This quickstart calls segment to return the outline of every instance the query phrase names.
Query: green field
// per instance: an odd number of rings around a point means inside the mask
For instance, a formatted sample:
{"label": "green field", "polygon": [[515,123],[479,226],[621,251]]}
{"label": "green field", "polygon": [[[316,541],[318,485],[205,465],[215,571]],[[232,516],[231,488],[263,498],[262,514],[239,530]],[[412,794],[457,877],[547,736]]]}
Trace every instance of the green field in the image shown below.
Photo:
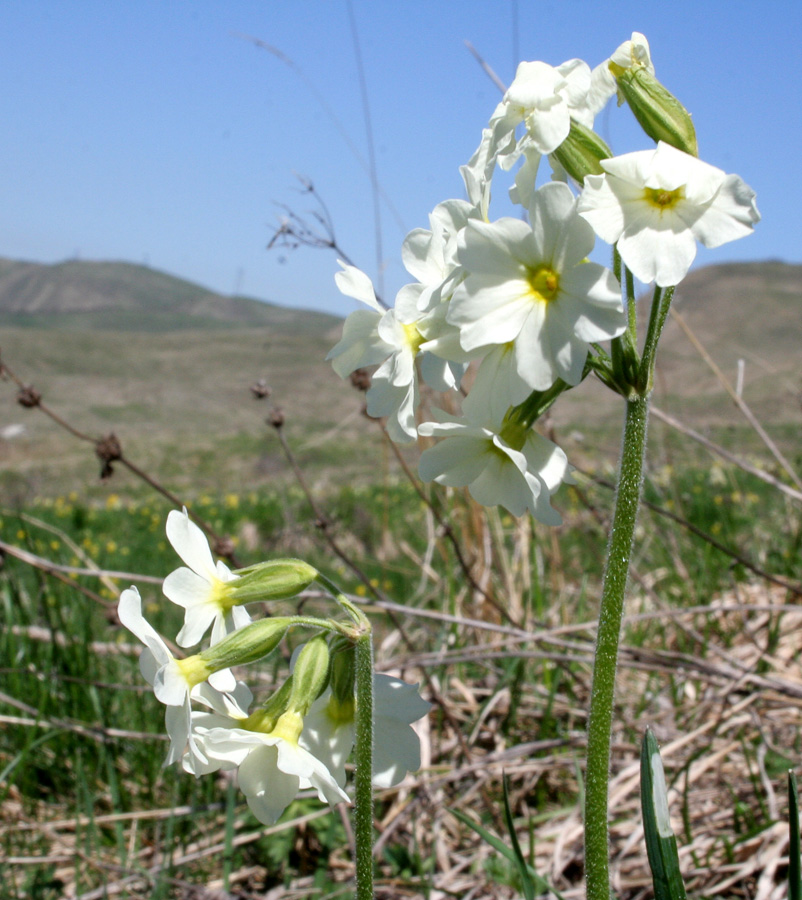
{"label": "green field", "polygon": [[[233,537],[242,563],[300,554],[366,602],[376,621],[379,668],[399,672],[436,702],[424,735],[426,768],[415,778],[378,799],[377,819],[390,833],[380,857],[380,896],[427,896],[437,888],[456,894],[483,883],[498,896],[515,896],[514,870],[448,812],[461,808],[498,833],[501,770],[509,775],[520,838],[535,834],[533,852],[539,871],[563,860],[557,887],[570,888],[580,847],[577,796],[594,619],[610,492],[583,479],[557,498],[567,522],[556,531],[492,514],[484,519],[460,493],[433,495],[433,502],[449,516],[475,578],[486,587],[490,600],[469,589],[447,541],[435,534],[429,510],[406,483],[389,478],[364,487],[331,488],[316,495],[339,547],[364,574],[367,584],[325,546],[299,487],[198,495],[196,511],[218,531]],[[6,555],[0,586],[3,611],[2,766],[2,896],[39,898],[112,895],[184,898],[192,886],[242,888],[244,896],[349,896],[351,871],[347,837],[340,816],[321,809],[317,800],[297,800],[276,828],[260,826],[225,779],[193,777],[161,766],[165,749],[161,708],[139,677],[131,636],[114,621],[115,593],[135,579],[72,574],[71,567],[163,577],[178,564],[162,530],[169,504],[139,489],[139,497],[81,500],[76,492],[2,511],[1,539],[68,570],[55,576]],[[646,723],[653,725],[664,748],[686,733],[690,739],[665,758],[686,829],[681,842],[695,848],[698,872],[707,873],[770,839],[772,818],[760,780],[761,771],[776,783],[802,749],[798,723],[802,679],[795,652],[802,624],[793,593],[771,584],[686,528],[650,510],[641,519],[621,678],[621,714],[615,737],[616,771],[626,775]],[[797,574],[802,521],[774,489],[732,468],[719,465],[653,469],[646,496],[774,576],[793,579]],[[647,877],[641,848],[628,846],[635,782],[614,804],[620,867],[636,885]],[[181,618],[153,583],[139,581],[149,618],[162,633],[175,633]],[[372,589],[408,609],[388,619]],[[710,826],[704,809],[713,796],[729,811]],[[277,662],[259,672],[266,689],[277,675]],[[527,637],[489,629],[522,625]],[[694,770],[714,750],[715,769]]]}
{"label": "green field", "polygon": [[[176,634],[182,615],[161,595],[160,580],[180,564],[164,535],[165,518],[174,505],[120,463],[103,483],[91,439],[114,432],[126,455],[230,544],[240,566],[280,557],[302,557],[338,582],[374,620],[378,668],[417,683],[434,708],[421,727],[424,767],[399,787],[376,795],[378,898],[519,897],[522,889],[514,867],[454,814],[455,810],[507,841],[501,803],[503,774],[507,774],[516,834],[533,867],[568,897],[582,885],[582,769],[594,631],[609,522],[621,408],[592,384],[570,393],[547,423],[579,472],[553,499],[565,522],[554,529],[476,506],[464,492],[427,485],[421,498],[377,426],[361,414],[362,396],[334,376],[324,358],[337,329],[322,318],[295,330],[287,317],[252,327],[181,321],[179,327],[112,329],[104,316],[68,329],[15,308],[0,331],[0,358],[23,383],[36,385],[49,409],[91,440],[81,440],[44,413],[17,405],[14,381],[0,383],[0,426],[24,425],[0,440],[0,644],[0,897],[51,900],[59,898],[327,898],[353,895],[353,868],[347,815],[302,795],[274,828],[260,825],[225,774],[196,778],[162,764],[167,750],[162,710],[138,672],[139,645],[115,618],[118,591],[137,583],[150,621],[162,634]],[[612,790],[613,871],[619,897],[636,899],[651,887],[638,822],[637,754],[644,728],[651,724],[662,747],[685,881],[694,897],[755,896],[755,884],[783,893],[787,831],[783,779],[802,751],[802,684],[799,570],[802,518],[791,480],[676,324],[670,322],[655,403],[765,476],[722,459],[656,417],[651,425],[645,508],[638,527],[620,668]],[[799,468],[798,315],[788,300],[798,268],[765,262],[760,270],[717,267],[727,291],[759,291],[782,321],[766,335],[754,307],[735,320],[701,269],[685,283],[701,293],[698,309],[682,296],[678,307],[729,380],[735,381],[738,358],[746,360],[743,396],[793,466]],[[284,673],[292,642],[255,671],[266,694]],[[287,415],[283,434],[305,479],[301,486],[267,416],[276,405]],[[326,614],[317,594],[273,605],[271,612]],[[273,392],[257,401],[248,387],[263,377]],[[754,279],[773,273],[772,291]],[[414,472],[417,450],[402,457]]]}

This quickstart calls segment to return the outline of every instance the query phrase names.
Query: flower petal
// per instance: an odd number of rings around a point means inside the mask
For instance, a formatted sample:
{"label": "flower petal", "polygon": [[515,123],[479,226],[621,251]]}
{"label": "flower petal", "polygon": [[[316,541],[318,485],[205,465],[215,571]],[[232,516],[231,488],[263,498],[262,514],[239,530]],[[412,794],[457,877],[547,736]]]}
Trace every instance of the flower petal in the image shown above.
{"label": "flower petal", "polygon": [[167,520],[166,532],[169,541],[177,553],[187,566],[200,576],[211,582],[217,579],[216,568],[207,539],[202,530],[191,521],[185,507],[182,512],[174,510],[169,513]]}

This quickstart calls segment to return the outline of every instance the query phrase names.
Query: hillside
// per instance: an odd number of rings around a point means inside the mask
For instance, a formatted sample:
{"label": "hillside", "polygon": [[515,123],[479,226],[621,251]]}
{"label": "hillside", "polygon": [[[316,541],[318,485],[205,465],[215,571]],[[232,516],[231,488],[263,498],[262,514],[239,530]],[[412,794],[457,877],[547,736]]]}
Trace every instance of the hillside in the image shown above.
{"label": "hillside", "polygon": [[192,282],[140,265],[123,262],[68,261],[51,265],[0,259],[0,327],[42,328],[75,331],[95,330],[160,332],[173,330],[264,326],[278,332],[325,333],[337,324],[336,317],[314,312],[290,309],[250,298],[222,296]]}
{"label": "hillside", "polygon": [[[243,298],[223,298],[198,286],[137,265],[72,262],[50,267],[4,261],[0,262],[0,350],[3,360],[27,383],[33,383],[51,406],[81,431],[101,435],[113,430],[132,459],[157,472],[178,490],[242,490],[291,478],[276,439],[264,422],[270,403],[281,405],[287,414],[286,431],[312,478],[322,484],[375,476],[390,465],[376,426],[360,414],[362,398],[336,376],[324,357],[338,337],[341,321],[322,314],[282,308]],[[760,419],[796,458],[802,413],[799,378],[802,340],[802,266],[764,262],[722,265],[693,271],[677,293],[676,306],[728,379],[734,383],[739,359],[745,360],[743,395]],[[90,450],[43,416],[17,406],[13,384],[0,384],[0,494],[30,495],[97,484],[97,462]],[[660,350],[654,402],[694,428],[705,430],[733,449],[750,449],[756,445],[741,416],[675,321],[669,319]],[[617,458],[621,402],[590,378],[580,389],[568,393],[555,408],[553,421],[571,459],[579,465]],[[254,401],[248,385],[264,378],[274,391],[268,403]],[[123,470],[104,491],[128,490],[135,482]],[[651,428],[656,450],[664,428],[655,422]]]}

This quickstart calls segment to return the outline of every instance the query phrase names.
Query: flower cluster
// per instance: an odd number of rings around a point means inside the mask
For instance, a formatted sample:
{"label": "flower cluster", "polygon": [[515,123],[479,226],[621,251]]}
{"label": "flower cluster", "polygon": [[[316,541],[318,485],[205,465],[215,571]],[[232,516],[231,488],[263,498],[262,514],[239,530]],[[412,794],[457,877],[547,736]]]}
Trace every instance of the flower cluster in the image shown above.
{"label": "flower cluster", "polygon": [[[211,626],[209,647],[179,659],[143,615],[141,598],[135,586],[122,592],[118,607],[119,621],[146,645],[140,657],[140,670],[166,708],[165,723],[171,741],[166,763],[181,761],[185,770],[198,776],[221,770],[234,770],[253,814],[263,823],[273,824],[302,789],[314,788],[322,802],[347,802],[345,765],[354,747],[359,691],[355,688],[352,633],[335,619],[316,619],[308,616],[268,617],[252,621],[245,605],[295,596],[319,577],[319,572],[299,559],[276,560],[235,572],[213,558],[205,537],[185,511],[171,511],[167,521],[167,538],[186,565],[168,575],[162,587],[167,598],[185,610],[185,621],[175,641],[184,648],[199,643]],[[420,766],[420,741],[410,725],[426,714],[430,705],[420,698],[417,687],[390,676],[376,674],[373,690],[382,724],[374,730],[373,783],[390,788]],[[311,628],[316,634],[296,651],[290,676],[270,697],[257,706],[247,684],[236,679],[231,669],[261,660],[275,650],[291,627]],[[339,600],[354,617],[361,615]]]}
{"label": "flower cluster", "polygon": [[[683,105],[658,82],[646,37],[636,32],[595,69],[575,58],[555,67],[540,61],[520,63],[514,80],[493,113],[471,160],[461,169],[467,200],[445,200],[429,216],[429,228],[412,230],[402,245],[402,261],[414,281],[402,287],[389,310],[378,299],[368,275],[347,264],[335,277],[340,291],[366,305],[347,317],[341,340],[328,355],[342,378],[359,368],[377,366],[367,396],[367,414],[386,419],[387,434],[397,442],[413,441],[419,436],[444,438],[421,455],[420,477],[450,486],[467,486],[475,499],[485,505],[500,504],[517,516],[528,511],[544,523],[560,522],[550,498],[571,473],[564,451],[532,430],[535,420],[566,390],[576,386],[591,372],[627,398],[650,390],[652,371],[640,372],[634,296],[609,269],[588,260],[597,237],[615,246],[616,265],[660,292],[682,281],[695,257],[697,241],[712,248],[749,233],[759,218],[753,191],[741,180],[697,159],[695,127]],[[614,94],[627,103],[656,148],[615,156],[592,129],[594,117]],[[489,219],[492,186],[498,170],[508,171],[520,162],[509,197],[523,208],[524,218]],[[436,412],[436,422],[420,422],[420,380],[436,391],[451,393],[462,414]],[[541,157],[548,156],[553,178],[537,186]],[[598,344],[613,341],[610,355]]]}

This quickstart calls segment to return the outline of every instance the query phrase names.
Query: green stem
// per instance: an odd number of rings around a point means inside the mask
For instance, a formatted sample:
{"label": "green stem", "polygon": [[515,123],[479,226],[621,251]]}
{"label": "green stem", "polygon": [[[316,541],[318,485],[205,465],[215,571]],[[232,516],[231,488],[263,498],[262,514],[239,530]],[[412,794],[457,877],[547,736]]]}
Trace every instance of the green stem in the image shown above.
{"label": "green stem", "polygon": [[373,792],[372,783],[373,731],[373,650],[371,633],[365,633],[355,641],[356,730],[355,735],[355,798],[354,829],[356,849],[356,889],[355,900],[374,900],[373,885]]}
{"label": "green stem", "polygon": [[653,388],[654,369],[657,347],[660,337],[668,315],[674,292],[674,287],[661,288],[656,286],[653,298],[649,323],[638,375],[638,386],[641,393],[647,395]]}
{"label": "green stem", "polygon": [[609,900],[608,790],[611,734],[618,649],[625,592],[641,490],[647,433],[648,401],[647,397],[638,397],[627,402],[618,485],[601,600],[589,714],[585,806],[585,867],[587,900]]}

